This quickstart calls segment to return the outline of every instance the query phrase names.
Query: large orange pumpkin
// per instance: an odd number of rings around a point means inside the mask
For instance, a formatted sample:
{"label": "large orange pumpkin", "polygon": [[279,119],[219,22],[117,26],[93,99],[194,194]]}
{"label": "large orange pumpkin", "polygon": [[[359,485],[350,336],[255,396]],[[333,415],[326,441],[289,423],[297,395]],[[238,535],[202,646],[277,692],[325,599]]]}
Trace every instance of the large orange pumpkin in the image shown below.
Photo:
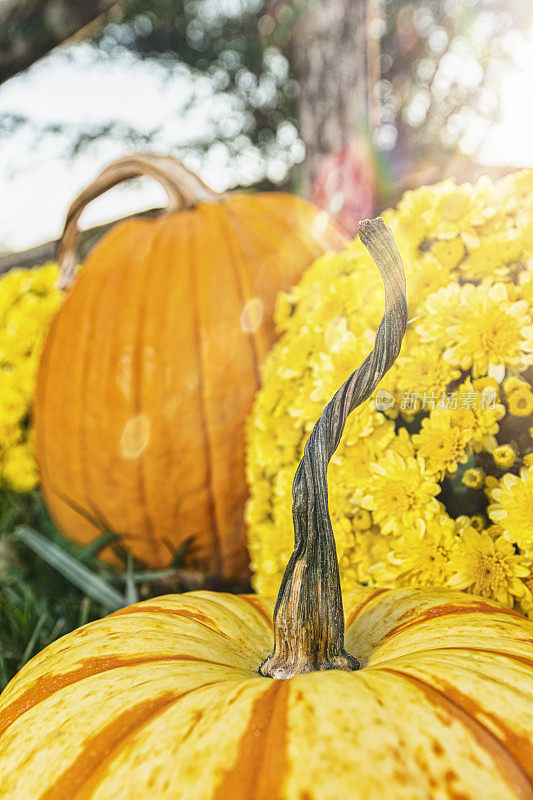
{"label": "large orange pumpkin", "polygon": [[310,437],[294,483],[295,544],[270,623],[273,601],[264,598],[200,592],[145,601],[77,630],[47,648],[19,673],[0,697],[0,800],[315,800],[533,800],[533,622],[493,602],[445,589],[379,590],[359,587],[346,597],[346,615],[343,610],[333,536],[327,509],[326,467],[339,441],[348,412],[369,395],[398,352],[407,319],[401,265],[384,225],[362,224],[361,235],[383,270],[387,291],[386,311],[371,354],[333,397]]}
{"label": "large orange pumpkin", "polygon": [[150,567],[166,565],[187,541],[186,564],[215,579],[238,580],[247,575],[248,561],[244,535],[243,508],[245,498],[243,422],[259,383],[259,366],[274,340],[273,306],[277,291],[290,287],[319,253],[343,245],[343,237],[324,214],[304,200],[281,193],[219,196],[172,158],[141,153],[113,163],[74,201],[67,218],[60,254],[64,286],[73,279],[78,218],[88,202],[121,181],[144,173],[158,179],[169,193],[170,211],[158,219],[136,219],[118,224],[98,243],[86,260],[50,330],[43,353],[35,401],[36,450],[45,500],[59,528],[80,544],[91,542],[103,529],[116,532],[125,548]]}

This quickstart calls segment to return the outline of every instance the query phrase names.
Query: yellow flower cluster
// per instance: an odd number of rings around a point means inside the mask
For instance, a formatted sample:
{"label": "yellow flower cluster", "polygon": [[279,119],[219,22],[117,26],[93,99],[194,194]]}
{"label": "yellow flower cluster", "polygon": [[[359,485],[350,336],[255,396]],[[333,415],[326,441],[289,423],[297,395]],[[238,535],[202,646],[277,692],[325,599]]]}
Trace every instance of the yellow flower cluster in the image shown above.
{"label": "yellow flower cluster", "polygon": [[[384,212],[405,261],[410,322],[399,358],[374,395],[349,417],[342,440],[329,468],[329,498],[343,585],[354,581],[387,586],[447,585],[490,597],[533,616],[533,194],[533,171],[520,171],[493,183],[485,176],[474,185],[446,182],[406,193],[395,209]],[[263,366],[263,383],[248,424],[248,478],[252,494],[246,510],[255,589],[275,595],[292,548],[291,483],[306,440],[323,407],[370,350],[383,309],[383,294],[376,268],[358,239],[340,253],[329,253],[317,260],[292,291],[277,298],[276,323],[281,337]]]}
{"label": "yellow flower cluster", "polygon": [[34,488],[38,480],[33,448],[30,415],[39,358],[50,322],[60,305],[63,293],[54,288],[58,273],[57,264],[49,263],[39,268],[29,269],[14,269],[0,279],[0,487],[7,487],[19,492],[26,492]]}

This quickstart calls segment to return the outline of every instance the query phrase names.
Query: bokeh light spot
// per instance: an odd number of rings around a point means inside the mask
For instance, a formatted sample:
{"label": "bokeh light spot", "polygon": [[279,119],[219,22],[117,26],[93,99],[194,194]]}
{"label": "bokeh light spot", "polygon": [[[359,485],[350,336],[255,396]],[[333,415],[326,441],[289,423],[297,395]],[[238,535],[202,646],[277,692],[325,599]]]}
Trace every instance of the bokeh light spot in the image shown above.
{"label": "bokeh light spot", "polygon": [[241,314],[241,326],[244,331],[249,332],[254,332],[261,324],[263,317],[264,309],[262,301],[256,297],[246,303]]}
{"label": "bokeh light spot", "polygon": [[120,442],[120,448],[121,454],[125,459],[132,460],[138,458],[146,448],[151,438],[151,423],[150,418],[144,413],[142,413],[128,420],[124,427]]}

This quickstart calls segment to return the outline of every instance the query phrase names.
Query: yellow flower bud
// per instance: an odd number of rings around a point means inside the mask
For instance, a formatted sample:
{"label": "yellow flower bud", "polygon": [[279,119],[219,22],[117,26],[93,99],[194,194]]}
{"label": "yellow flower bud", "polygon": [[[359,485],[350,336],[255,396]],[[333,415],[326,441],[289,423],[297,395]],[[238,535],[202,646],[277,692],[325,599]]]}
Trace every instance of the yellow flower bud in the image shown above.
{"label": "yellow flower bud", "polygon": [[529,389],[529,384],[525,381],[521,379],[516,376],[511,376],[504,380],[503,385],[504,391],[506,392],[507,396],[518,389]]}
{"label": "yellow flower bud", "polygon": [[471,468],[466,470],[462,477],[462,481],[468,488],[477,489],[481,488],[483,486],[485,475],[484,470],[480,468]]}
{"label": "yellow flower bud", "polygon": [[516,452],[510,445],[504,444],[495,448],[492,454],[496,465],[501,468],[508,468],[512,466],[516,459]]}
{"label": "yellow flower bud", "polygon": [[490,535],[493,539],[497,539],[503,534],[503,530],[500,524],[493,524],[486,529],[486,533]]}
{"label": "yellow flower bud", "polygon": [[358,509],[354,515],[352,522],[353,527],[355,530],[364,531],[370,529],[372,525],[372,517],[369,511],[365,509]]}
{"label": "yellow flower bud", "polygon": [[521,388],[513,391],[507,398],[509,412],[511,415],[523,417],[533,413],[533,394],[529,388],[525,389]]}
{"label": "yellow flower bud", "polygon": [[431,246],[431,251],[436,259],[444,266],[449,269],[454,269],[461,260],[465,253],[465,248],[461,238],[458,236],[452,239],[437,239]]}

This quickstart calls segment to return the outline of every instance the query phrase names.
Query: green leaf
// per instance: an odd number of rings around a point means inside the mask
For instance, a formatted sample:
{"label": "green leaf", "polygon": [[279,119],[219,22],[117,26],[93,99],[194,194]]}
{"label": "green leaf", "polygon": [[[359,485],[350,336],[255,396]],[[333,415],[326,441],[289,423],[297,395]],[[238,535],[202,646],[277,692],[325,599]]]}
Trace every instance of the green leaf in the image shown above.
{"label": "green leaf", "polygon": [[87,595],[87,596],[113,611],[123,607],[126,603],[124,597],[93,572],[48,539],[29,527],[21,524],[15,529],[14,538],[23,543]]}

